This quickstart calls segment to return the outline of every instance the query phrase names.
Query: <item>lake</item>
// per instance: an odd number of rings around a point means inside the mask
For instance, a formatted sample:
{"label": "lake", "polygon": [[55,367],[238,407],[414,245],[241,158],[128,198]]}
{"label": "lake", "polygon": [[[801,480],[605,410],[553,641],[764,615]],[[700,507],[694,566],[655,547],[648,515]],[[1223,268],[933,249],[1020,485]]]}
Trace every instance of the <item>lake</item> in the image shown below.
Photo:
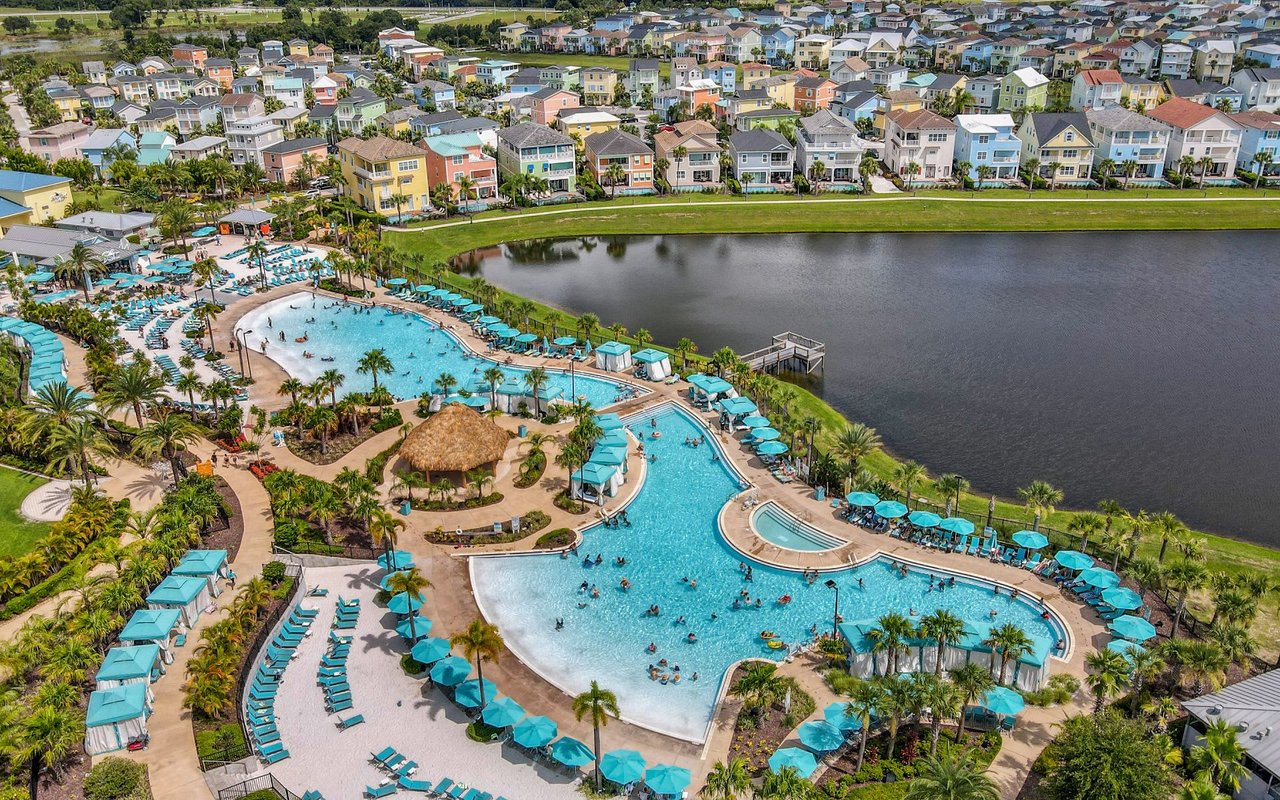
{"label": "lake", "polygon": [[1280,452],[1275,431],[1280,390],[1280,270],[1274,265],[1280,235],[1268,232],[1097,233],[694,235],[601,237],[525,242],[473,253],[463,268],[513,291],[577,313],[594,312],[607,324],[649,328],[664,345],[688,335],[705,355],[726,344],[741,353],[767,345],[772,334],[791,330],[827,343],[826,370],[808,385],[846,415],[877,427],[890,451],[925,463],[932,473],[958,472],[978,490],[1009,497],[1033,479],[1046,479],[1065,492],[1067,507],[1088,507],[1107,497],[1133,508],[1173,511],[1191,526],[1280,546],[1274,522],[1280,509]]}

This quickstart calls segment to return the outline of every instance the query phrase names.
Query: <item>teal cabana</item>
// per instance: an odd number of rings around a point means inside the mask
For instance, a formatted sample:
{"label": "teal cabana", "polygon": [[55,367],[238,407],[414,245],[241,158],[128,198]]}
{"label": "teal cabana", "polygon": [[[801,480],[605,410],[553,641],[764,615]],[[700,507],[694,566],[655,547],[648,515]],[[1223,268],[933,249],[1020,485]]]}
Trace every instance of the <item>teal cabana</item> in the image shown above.
{"label": "teal cabana", "polygon": [[604,504],[606,496],[615,496],[618,489],[622,484],[622,476],[617,467],[591,462],[589,461],[571,474],[571,491],[574,496],[600,505]]}
{"label": "teal cabana", "polygon": [[188,627],[193,627],[204,609],[210,605],[212,601],[207,582],[203,577],[185,576],[170,574],[146,598],[148,607],[154,609],[175,609],[180,612],[183,623]]}
{"label": "teal cabana", "polygon": [[672,371],[668,355],[663,352],[650,348],[646,348],[635,353],[632,357],[635,362],[641,365],[648,379],[652,381],[659,381],[664,380],[671,375]]}
{"label": "teal cabana", "polygon": [[114,647],[108,651],[95,677],[97,689],[109,689],[131,684],[140,684],[147,687],[147,702],[149,706],[154,703],[154,695],[149,686],[164,673],[165,669],[159,647],[154,644]]}
{"label": "teal cabana", "polygon": [[217,550],[190,550],[173,570],[171,574],[190,577],[204,577],[207,581],[211,596],[215,597],[221,594],[220,580],[228,577],[231,573],[228,561],[228,552],[222,548]]}
{"label": "teal cabana", "polygon": [[146,701],[147,688],[145,684],[135,683],[107,689],[99,689],[90,694],[85,722],[86,727],[85,748],[89,755],[96,756],[124,749],[130,741],[146,735],[149,709]]}
{"label": "teal cabana", "polygon": [[627,433],[621,429],[615,429],[605,433],[596,440],[595,446],[600,447],[620,447],[629,448],[630,442]]}
{"label": "teal cabana", "polygon": [[730,398],[734,394],[732,385],[722,378],[715,376],[708,376],[700,373],[688,376],[687,380],[691,384],[692,388],[689,393],[690,399],[704,398],[708,402],[715,401],[722,395]]}
{"label": "teal cabana", "polygon": [[624,429],[624,424],[619,415],[615,413],[604,413],[595,415],[596,422],[602,431],[606,432]]}
{"label": "teal cabana", "polygon": [[136,611],[129,620],[119,635],[119,640],[126,645],[155,644],[160,648],[162,660],[167,664],[173,663],[173,656],[170,647],[170,638],[181,626],[181,611],[169,608],[159,609],[148,608]]}
{"label": "teal cabana", "polygon": [[522,403],[531,410],[531,404],[527,403],[526,394],[527,390],[523,382],[520,378],[512,376],[507,378],[497,389],[498,408],[508,414],[518,414]]}
{"label": "teal cabana", "polygon": [[595,349],[595,366],[599,369],[611,372],[622,372],[632,367],[632,352],[629,346],[613,340],[602,344]]}
{"label": "teal cabana", "polygon": [[616,467],[626,474],[628,470],[627,461],[628,449],[624,446],[620,447],[596,444],[587,462]]}

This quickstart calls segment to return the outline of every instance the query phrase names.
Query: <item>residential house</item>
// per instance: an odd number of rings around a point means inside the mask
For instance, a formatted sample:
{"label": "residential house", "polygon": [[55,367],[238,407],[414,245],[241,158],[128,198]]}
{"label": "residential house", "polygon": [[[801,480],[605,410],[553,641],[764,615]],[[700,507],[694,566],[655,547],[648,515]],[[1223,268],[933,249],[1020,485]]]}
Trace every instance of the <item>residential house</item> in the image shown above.
{"label": "residential house", "polygon": [[809,113],[828,108],[835,98],[836,81],[819,76],[803,78],[795,82],[795,109],[803,113]]}
{"label": "residential house", "polygon": [[641,103],[647,88],[649,97],[656,96],[661,87],[660,74],[660,63],[657,59],[649,58],[637,58],[630,61],[627,81],[628,89],[632,96],[633,102]]}
{"label": "residential house", "polygon": [[280,102],[286,107],[305,109],[305,84],[302,78],[296,77],[283,76],[276,79],[273,83],[271,89],[267,94]]}
{"label": "residential house", "polygon": [[1095,163],[1110,160],[1116,165],[1114,177],[1139,182],[1162,182],[1171,129],[1161,122],[1120,106],[1110,106],[1105,108],[1090,110],[1085,113],[1089,125],[1091,138],[1095,146]]}
{"label": "residential house", "polygon": [[[618,129],[591,134],[585,139],[584,146],[587,167],[601,187],[608,187],[611,194],[649,194],[653,192],[654,182],[654,153],[637,135]],[[615,165],[621,168],[621,178],[616,181],[609,174]]]}
{"label": "residential house", "polygon": [[46,90],[47,95],[59,112],[60,119],[65,122],[73,122],[81,119],[83,115],[83,100],[79,91],[69,87],[64,88],[54,88]]}
{"label": "residential house", "polygon": [[164,163],[169,160],[170,152],[177,142],[176,138],[170,133],[163,131],[156,131],[144,134],[138,139],[137,162],[140,166],[149,166],[155,164]]}
{"label": "residential house", "polygon": [[146,77],[126,75],[112,79],[112,83],[118,91],[120,97],[125,101],[139,104],[146,108],[152,100],[151,83]]}
{"label": "residential house", "polygon": [[[484,144],[475,132],[428,137],[422,143],[425,153],[429,185],[434,188],[444,184],[451,185],[451,195],[460,205],[470,209],[482,209],[494,202],[497,197],[497,163],[495,158],[484,151]],[[465,177],[471,184],[466,197],[462,196],[461,182]]]}
{"label": "residential house", "polygon": [[1002,79],[996,108],[1000,111],[1017,113],[1030,109],[1044,109],[1048,103],[1048,95],[1049,79],[1032,68],[1022,68],[1009,73]]}
{"label": "residential house", "polygon": [[497,162],[500,176],[529,175],[545,180],[551,193],[576,193],[575,150],[573,140],[564,134],[534,123],[522,123],[498,131]]}
{"label": "residential house", "polygon": [[148,78],[151,84],[151,92],[155,99],[178,102],[185,94],[183,77],[175,73],[158,71],[150,74]]}
{"label": "residential house", "polygon": [[[655,159],[666,159],[669,165],[664,176],[673,191],[699,191],[705,188],[721,186],[720,161],[722,150],[717,140],[717,128],[710,123],[700,120],[688,120],[660,130],[654,137]],[[677,148],[684,148],[682,158],[676,158]]]}
{"label": "residential house", "polygon": [[178,130],[181,135],[188,136],[218,123],[221,110],[220,98],[190,97],[176,105],[174,108]]}
{"label": "residential house", "polygon": [[1125,75],[1122,90],[1122,100],[1128,104],[1131,109],[1139,110],[1153,107],[1164,101],[1165,95],[1162,82],[1157,79],[1141,76]]}
{"label": "residential house", "polygon": [[[796,152],[795,157],[796,171],[814,180],[843,184],[854,184],[859,178],[859,166],[867,145],[859,138],[856,123],[822,108],[809,116],[802,118],[796,128]],[[821,164],[821,179],[815,165]]]}
{"label": "residential house", "polygon": [[1280,108],[1280,68],[1247,68],[1236,71],[1231,77],[1230,85],[1242,94],[1244,108],[1272,112]]}
{"label": "residential house", "polygon": [[884,162],[888,168],[910,182],[938,182],[948,180],[952,174],[956,133],[955,123],[927,109],[914,111],[898,110],[889,112],[885,118]]}
{"label": "residential house", "polygon": [[138,143],[136,139],[128,130],[119,128],[101,128],[93,131],[79,146],[80,156],[91,163],[99,175],[103,175],[114,160],[113,153],[122,148],[132,151],[136,154]]}
{"label": "residential house", "polygon": [[221,58],[210,58],[205,63],[205,76],[225,90],[230,90],[235,77],[235,66],[229,59]]}
{"label": "residential house", "polygon": [[794,147],[780,133],[765,127],[758,127],[750,130],[740,130],[729,136],[728,153],[733,177],[741,184],[743,191],[786,191],[793,180],[795,152]]}
{"label": "residential house", "polygon": [[541,77],[542,73],[539,68],[532,67],[521,70],[511,77],[508,87],[508,93],[516,95],[530,95],[544,88],[549,88],[543,85]]}
{"label": "residential house", "polygon": [[769,79],[772,75],[772,66],[765,64],[750,62],[742,65],[743,75],[743,88],[747,90],[757,88],[760,84]]}
{"label": "residential house", "polygon": [[220,136],[203,135],[191,138],[182,143],[173,145],[170,150],[169,156],[172,161],[177,162],[197,161],[216,156],[225,157],[228,151],[228,138]]}
{"label": "residential house", "polygon": [[890,63],[879,66],[870,67],[867,77],[875,86],[881,87],[887,91],[894,91],[903,88],[909,76],[909,71],[904,65]]}
{"label": "residential house", "polygon": [[392,136],[398,136],[411,130],[411,120],[423,113],[417,106],[407,106],[390,110],[378,117],[375,124],[385,133]]}
{"label": "residential house", "polygon": [[1153,36],[1149,36],[1130,42],[1120,53],[1119,70],[1123,75],[1132,76],[1153,76],[1157,74],[1160,57],[1160,40]]}
{"label": "residential house", "polygon": [[353,90],[344,98],[340,98],[336,105],[335,118],[338,130],[343,133],[358,135],[368,126],[376,126],[377,118],[386,112],[386,101],[368,89],[358,88]]}
{"label": "residential house", "polygon": [[704,107],[714,108],[720,100],[720,84],[713,80],[700,78],[693,78],[676,87],[678,102],[691,113],[696,113]]}
{"label": "residential house", "polygon": [[456,91],[453,85],[436,80],[428,79],[414,85],[413,92],[415,100],[419,106],[430,109],[439,110],[454,108],[456,104]]}
{"label": "residential house", "polygon": [[539,85],[544,88],[553,88],[574,91],[581,83],[581,67],[569,65],[547,65],[540,68],[539,73]]}
{"label": "residential house", "polygon": [[1268,68],[1280,67],[1280,43],[1270,42],[1263,43],[1253,43],[1245,46],[1244,55],[1245,59],[1257,62]]}
{"label": "residential house", "polygon": [[1223,724],[1234,733],[1233,740],[1244,752],[1238,763],[1243,767],[1239,773],[1232,773],[1239,781],[1239,789],[1232,794],[1233,800],[1272,800],[1277,794],[1276,786],[1280,786],[1280,739],[1270,733],[1280,725],[1280,670],[1273,670],[1244,680],[1217,691],[1181,703],[1190,716],[1179,745],[1189,750],[1204,743],[1204,738],[1210,725]]}
{"label": "residential house", "polygon": [[310,85],[315,101],[314,105],[336,106],[339,86],[337,81],[329,75],[325,75],[315,78]]}
{"label": "residential house", "polygon": [[1230,77],[1236,50],[1235,42],[1230,39],[1212,39],[1198,43],[1194,50],[1192,62],[1192,76],[1198,80],[1226,83]]}
{"label": "residential house", "polygon": [[764,128],[776,131],[784,125],[797,125],[801,117],[800,113],[787,109],[778,109],[770,108],[768,109],[746,112],[738,114],[734,122],[735,129],[742,131],[747,131]]}
{"label": "residential house", "polygon": [[[1231,114],[1231,119],[1241,126],[1241,141],[1237,163],[1253,172],[1258,172],[1261,167],[1264,174],[1274,175],[1280,170],[1280,115],[1259,109]],[[1264,154],[1265,164],[1258,161],[1259,154]]]}
{"label": "residential house", "polygon": [[269,181],[286,184],[296,182],[300,184],[314,176],[315,165],[322,164],[327,158],[327,140],[322,138],[305,137],[285,140],[262,149],[263,166]]}
{"label": "residential house", "polygon": [[1242,126],[1230,116],[1209,106],[1204,106],[1182,98],[1175,97],[1148,111],[1147,115],[1170,126],[1172,130],[1166,156],[1166,168],[1182,170],[1178,163],[1184,158],[1190,158],[1197,164],[1193,174],[1214,178],[1229,178],[1234,175],[1241,143]]}
{"label": "residential house", "polygon": [[496,86],[506,86],[508,82],[519,70],[519,65],[515,62],[493,59],[488,59],[476,65],[476,78],[487,85]]}
{"label": "residential house", "polygon": [[794,108],[795,102],[795,84],[800,78],[799,73],[774,75],[760,82],[757,87],[766,91],[774,103],[789,108]]}
{"label": "residential house", "polygon": [[344,179],[340,191],[366,210],[377,214],[396,215],[423,213],[431,208],[425,152],[420,147],[381,135],[365,140],[349,137],[337,142],[338,156]]}
{"label": "residential house", "polygon": [[737,90],[737,68],[734,64],[722,61],[712,61],[702,65],[701,77],[716,82],[720,88],[720,96],[732,94]]}
{"label": "residential house", "polygon": [[224,126],[250,118],[265,115],[265,104],[263,98],[258,95],[250,93],[226,94],[219,98],[218,105]]}
{"label": "residential house", "polygon": [[842,117],[856,124],[865,120],[865,124],[874,129],[876,120],[884,114],[884,98],[875,91],[867,89],[859,91],[838,92],[836,101],[831,107],[832,111]]}
{"label": "residential house", "polygon": [[621,120],[612,114],[592,108],[577,108],[567,110],[561,113],[555,122],[555,127],[578,142],[583,142],[587,137],[596,133],[618,129],[621,124]]}
{"label": "residential house", "polygon": [[35,225],[63,219],[72,201],[71,180],[63,177],[5,170],[0,170],[0,198],[6,205],[0,215],[5,218],[4,227],[17,223]]}
{"label": "residential house", "polygon": [[995,42],[992,46],[990,60],[990,69],[997,74],[1005,74],[1017,69],[1022,55],[1029,47],[1029,43],[1025,40],[1015,37],[1009,37]]}
{"label": "residential house", "polygon": [[81,63],[81,70],[90,84],[107,85],[107,71],[103,61],[96,60],[86,61]]}
{"label": "residential house", "polygon": [[777,66],[783,66],[792,62],[797,37],[795,31],[788,27],[767,27],[761,29],[761,46],[764,61]]}
{"label": "residential house", "polygon": [[281,41],[275,40],[266,40],[261,43],[261,52],[263,64],[274,64],[283,58],[285,53],[284,45]]}
{"label": "residential house", "polygon": [[903,89],[891,92],[887,92],[882,95],[882,116],[875,120],[875,125],[881,136],[885,135],[885,121],[884,116],[895,111],[905,111],[912,112],[920,110],[926,107],[926,103],[918,90]]}
{"label": "residential house", "polygon": [[1124,95],[1125,80],[1120,72],[1112,70],[1082,70],[1075,75],[1072,81],[1070,105],[1072,109],[1086,111],[1111,105],[1119,105]]}
{"label": "residential house", "polygon": [[966,112],[983,113],[995,112],[999,105],[1002,80],[1000,76],[987,74],[970,77],[966,84],[966,90],[972,98],[966,108]]}
{"label": "residential house", "polygon": [[830,71],[830,78],[838,84],[842,84],[851,81],[862,81],[868,79],[870,67],[864,60],[858,57],[850,57],[833,66]]}
{"label": "residential house", "polygon": [[300,38],[296,38],[288,41],[288,52],[291,57],[306,57],[310,55],[310,47],[306,40]]}
{"label": "residential house", "polygon": [[186,42],[174,44],[171,53],[171,58],[175,61],[188,61],[197,70],[203,71],[208,57],[207,48]]}
{"label": "residential house", "polygon": [[929,106],[935,106],[935,104],[945,104],[948,108],[954,106],[954,100],[967,92],[968,76],[951,73],[941,73],[934,75],[932,82],[921,91],[921,99]]}
{"label": "residential house", "polygon": [[617,91],[618,81],[618,72],[608,67],[588,67],[582,69],[579,76],[581,81],[583,100],[589,106],[603,105],[612,103]]}
{"label": "residential house", "polygon": [[[1016,135],[1016,124],[1011,114],[962,114],[956,116],[955,121],[957,127],[954,149],[954,159],[957,166],[965,162],[969,164],[967,176],[971,180],[1017,181],[1023,143]],[[983,167],[991,168],[990,174],[984,178],[978,171]]]}
{"label": "residential house", "polygon": [[148,112],[137,119],[136,124],[139,134],[172,129],[177,130],[176,104],[172,101],[162,101],[158,100],[153,102]]}
{"label": "residential house", "polygon": [[31,131],[26,149],[35,155],[50,163],[66,158],[79,158],[80,148],[93,132],[94,128],[75,122],[62,122],[54,125]]}
{"label": "residential house", "polygon": [[531,121],[536,124],[545,125],[553,124],[560,113],[566,110],[580,107],[580,99],[578,94],[567,90],[547,88],[538,90],[531,95],[530,114]]}
{"label": "residential house", "polygon": [[1161,45],[1159,75],[1164,78],[1187,79],[1192,75],[1193,50],[1190,46],[1175,42],[1166,42]]}
{"label": "residential house", "polygon": [[224,126],[231,156],[231,161],[234,165],[239,166],[250,163],[263,166],[262,150],[285,139],[282,126],[265,116],[258,116],[241,120]]}
{"label": "residential house", "polygon": [[795,40],[795,63],[797,67],[815,70],[827,69],[834,38],[823,33],[812,33]]}
{"label": "residential house", "polygon": [[80,89],[82,101],[90,107],[95,114],[104,111],[109,111],[117,101],[116,93],[110,87],[96,84],[90,84]]}
{"label": "residential house", "polygon": [[1026,115],[1018,130],[1018,136],[1023,142],[1022,161],[1025,166],[1032,158],[1039,161],[1038,171],[1040,176],[1048,180],[1071,183],[1087,182],[1092,172],[1095,146],[1091,138],[1088,119],[1083,112],[1070,112],[1060,113],[1041,112]]}
{"label": "residential house", "polygon": [[668,84],[670,88],[675,88],[687,83],[692,79],[701,77],[697,59],[689,57],[678,57],[672,59]]}

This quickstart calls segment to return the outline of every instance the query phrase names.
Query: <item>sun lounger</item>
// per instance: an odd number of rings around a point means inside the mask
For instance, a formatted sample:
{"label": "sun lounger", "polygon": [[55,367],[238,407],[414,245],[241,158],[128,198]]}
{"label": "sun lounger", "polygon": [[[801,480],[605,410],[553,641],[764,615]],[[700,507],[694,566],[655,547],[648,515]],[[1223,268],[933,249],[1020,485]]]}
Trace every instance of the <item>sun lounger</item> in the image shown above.
{"label": "sun lounger", "polygon": [[382,750],[375,754],[371,754],[371,761],[377,764],[384,764],[386,760],[395,755],[397,751],[392,746],[387,746]]}
{"label": "sun lounger", "polygon": [[1039,565],[1042,559],[1041,553],[1037,552],[1032,555],[1031,559],[1024,564],[1025,569],[1034,570]]}
{"label": "sun lounger", "polygon": [[397,752],[383,761],[382,766],[393,772],[402,764],[407,762],[405,756]]}
{"label": "sun lounger", "polygon": [[319,791],[314,790],[304,792],[302,796],[302,800],[326,800]]}
{"label": "sun lounger", "polygon": [[418,768],[418,764],[414,761],[410,760],[403,763],[392,771],[399,777],[406,777],[410,776],[416,772]]}
{"label": "sun lounger", "polygon": [[299,604],[294,606],[291,613],[308,618],[314,618],[318,616],[319,610],[303,606]]}
{"label": "sun lounger", "polygon": [[981,545],[981,541],[978,536],[971,537],[971,542],[966,552],[969,555],[978,555]]}
{"label": "sun lounger", "polygon": [[261,746],[271,743],[277,742],[281,739],[278,731],[272,730],[271,732],[260,735],[255,734],[254,738],[257,743]]}
{"label": "sun lounger", "polygon": [[278,742],[272,742],[261,745],[259,748],[260,752],[265,756],[266,756],[283,749],[283,745]]}
{"label": "sun lounger", "polygon": [[389,783],[378,787],[366,786],[364,792],[364,797],[375,798],[380,798],[387,797],[393,794],[397,791],[397,787],[394,783]]}
{"label": "sun lounger", "polygon": [[358,714],[339,720],[336,724],[339,730],[346,730],[362,723],[365,721],[362,714]]}
{"label": "sun lounger", "polygon": [[324,597],[328,595],[328,589],[321,587],[315,587],[307,592],[307,596],[320,597]]}
{"label": "sun lounger", "polygon": [[358,608],[360,604],[360,600],[358,597],[348,601],[339,595],[337,602],[339,608]]}
{"label": "sun lounger", "polygon": [[330,700],[334,700],[344,698],[351,698],[350,685],[344,682],[330,686],[326,686],[323,690],[326,697]]}
{"label": "sun lounger", "polygon": [[333,629],[347,630],[356,628],[357,624],[355,620],[345,620],[337,619],[333,624]]}
{"label": "sun lounger", "polygon": [[327,711],[330,713],[336,713],[353,709],[353,703],[350,698],[350,695],[346,695],[345,699],[337,700],[332,700],[327,703]]}
{"label": "sun lounger", "polygon": [[451,778],[445,777],[440,782],[435,789],[435,793],[437,797],[441,797],[446,796],[448,790],[453,787],[454,783]]}
{"label": "sun lounger", "polygon": [[331,675],[325,675],[318,678],[318,683],[326,688],[330,688],[347,683],[347,676],[346,671]]}
{"label": "sun lounger", "polygon": [[465,792],[465,788],[461,785],[455,785],[448,791],[447,796],[456,800],[462,797]]}
{"label": "sun lounger", "polygon": [[431,793],[432,789],[432,785],[430,781],[416,780],[406,777],[401,777],[398,782],[398,786],[404,790],[423,793]]}
{"label": "sun lounger", "polygon": [[282,748],[268,755],[263,755],[263,760],[266,764],[271,765],[290,757],[289,751]]}
{"label": "sun lounger", "polygon": [[477,788],[471,788],[464,794],[462,800],[479,800],[480,792]]}

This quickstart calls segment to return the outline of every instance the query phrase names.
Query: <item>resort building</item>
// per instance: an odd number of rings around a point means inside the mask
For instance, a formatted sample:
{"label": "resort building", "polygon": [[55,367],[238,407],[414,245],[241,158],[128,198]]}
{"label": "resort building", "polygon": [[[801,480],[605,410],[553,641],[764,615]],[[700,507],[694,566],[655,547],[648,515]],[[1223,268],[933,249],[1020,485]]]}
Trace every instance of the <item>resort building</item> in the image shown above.
{"label": "resort building", "polygon": [[1088,118],[1082,112],[1027,114],[1016,133],[1023,143],[1022,164],[1037,158],[1039,175],[1047,180],[1074,183],[1087,182],[1091,176],[1094,159],[1094,145],[1089,133]]}
{"label": "resort building", "polygon": [[[400,446],[399,458],[431,480],[447,480],[458,486],[466,486],[469,482],[468,474],[480,469],[492,476],[504,455],[510,440],[507,431],[477,411],[457,402],[450,402],[442,406],[439,411],[410,431]],[[528,407],[532,409],[533,403],[529,402]]]}
{"label": "resort building", "polygon": [[1228,115],[1213,108],[1176,97],[1147,112],[1149,117],[1164,123],[1172,129],[1166,156],[1166,167],[1177,168],[1180,160],[1186,156],[1196,162],[1195,174],[1216,178],[1229,178],[1234,175],[1239,155],[1242,126]]}
{"label": "resort building", "polygon": [[1230,85],[1242,93],[1244,108],[1272,112],[1280,108],[1280,69],[1270,68],[1248,68],[1237,71],[1232,75]]}
{"label": "resort building", "polygon": [[[264,171],[271,182],[290,184],[296,181],[301,185],[314,175],[315,168],[327,159],[327,140],[320,138],[299,138],[283,140],[262,150]],[[308,175],[308,162],[312,174]]]}
{"label": "resort building", "polygon": [[277,123],[266,117],[261,116],[250,118],[224,126],[232,163],[239,166],[249,163],[254,163],[261,167],[263,163],[262,153],[268,147],[284,140],[283,128]]}
{"label": "resort building", "polygon": [[854,184],[859,178],[859,166],[867,146],[857,134],[857,127],[853,122],[834,114],[829,110],[824,109],[802,119],[796,129],[796,171],[817,183]]}
{"label": "resort building", "polygon": [[1273,800],[1280,791],[1280,739],[1272,734],[1280,725],[1280,670],[1272,670],[1227,687],[1219,691],[1186,701],[1182,704],[1190,717],[1181,741],[1182,747],[1189,748],[1202,743],[1208,727],[1216,722],[1224,722],[1237,731],[1236,741],[1245,751],[1243,762],[1244,773],[1240,777],[1240,788],[1231,795],[1236,800]]}
{"label": "resort building", "polygon": [[[955,163],[969,162],[967,177],[971,180],[1017,181],[1022,142],[1015,134],[1016,125],[1011,114],[983,114],[973,115],[961,114],[954,119],[957,127],[954,154]],[[990,173],[985,178],[979,173],[982,167],[990,168]]]}
{"label": "resort building", "polygon": [[[611,194],[650,194],[653,190],[653,151],[638,136],[622,130],[611,130],[592,134],[585,139],[584,145],[587,168],[595,178],[598,184],[608,189]],[[610,173],[615,165],[621,168],[621,178],[615,181]]]}
{"label": "resort building", "polygon": [[375,213],[388,215],[422,213],[431,208],[425,152],[417,146],[379,135],[366,140],[350,137],[338,142],[338,156],[344,179],[340,192],[349,196],[362,208]]}
{"label": "resort building", "polygon": [[34,265],[48,267],[65,258],[77,243],[86,244],[104,263],[109,271],[130,271],[140,249],[140,247],[76,230],[66,230],[35,224],[19,224],[8,228],[0,242],[0,253],[6,254],[21,266]]}
{"label": "resort building", "polygon": [[195,137],[183,143],[173,145],[170,149],[169,154],[171,159],[176,162],[202,160],[214,156],[224,156],[228,151],[228,140],[224,137],[207,135]]}
{"label": "resort building", "polygon": [[[1095,159],[1099,162],[1109,159],[1117,165],[1115,177],[1132,181],[1161,181],[1170,137],[1170,127],[1158,121],[1120,106],[1112,106],[1086,112],[1091,138],[1095,145]],[[1131,163],[1133,171],[1131,176],[1126,171]]]}
{"label": "resort building", "polygon": [[31,131],[27,139],[27,150],[50,163],[55,162],[63,158],[78,158],[80,148],[93,132],[93,128],[77,122],[63,122]]}
{"label": "resort building", "polygon": [[34,225],[63,219],[72,201],[71,180],[63,177],[5,170],[0,170],[0,226],[6,227],[20,223]]}
{"label": "resort building", "polygon": [[529,175],[546,180],[551,193],[572,193],[576,191],[575,150],[573,140],[561,133],[542,126],[529,123],[522,123],[498,131],[497,163],[501,176]]}
{"label": "resort building", "polygon": [[[1280,168],[1280,115],[1265,111],[1255,110],[1230,115],[1231,119],[1241,127],[1241,141],[1238,158],[1238,165],[1246,168],[1250,171],[1258,172],[1261,166],[1263,174],[1275,174]],[[1264,166],[1256,159],[1261,152],[1267,162]]]}
{"label": "resort building", "polygon": [[956,124],[927,109],[916,111],[893,111],[885,116],[886,128],[884,148],[884,163],[896,174],[911,182],[935,182],[948,180],[952,174],[956,133]]}
{"label": "resort building", "polygon": [[150,213],[114,213],[98,211],[90,211],[68,217],[55,222],[55,227],[66,230],[96,235],[109,239],[117,239],[133,235],[142,236],[154,224],[154,215]]}
{"label": "resort building", "polygon": [[735,132],[729,139],[728,152],[733,176],[741,185],[743,191],[787,191],[791,185],[794,169],[795,150],[788,140],[776,131],[762,127],[755,129]]}
{"label": "resort building", "polygon": [[[717,140],[717,128],[710,123],[700,120],[689,120],[661,130],[654,137],[655,159],[666,159],[669,165],[664,176],[672,191],[700,191],[706,187],[717,188],[721,185],[720,164],[722,150]],[[683,158],[676,158],[676,148],[683,148]]]}
{"label": "resort building", "polygon": [[[422,142],[425,152],[429,186],[436,187],[448,183],[451,187],[451,195],[460,206],[468,208],[484,208],[497,197],[497,163],[495,158],[485,153],[480,137],[473,132],[428,137]],[[460,180],[467,178],[471,184],[466,197],[462,197]]]}

